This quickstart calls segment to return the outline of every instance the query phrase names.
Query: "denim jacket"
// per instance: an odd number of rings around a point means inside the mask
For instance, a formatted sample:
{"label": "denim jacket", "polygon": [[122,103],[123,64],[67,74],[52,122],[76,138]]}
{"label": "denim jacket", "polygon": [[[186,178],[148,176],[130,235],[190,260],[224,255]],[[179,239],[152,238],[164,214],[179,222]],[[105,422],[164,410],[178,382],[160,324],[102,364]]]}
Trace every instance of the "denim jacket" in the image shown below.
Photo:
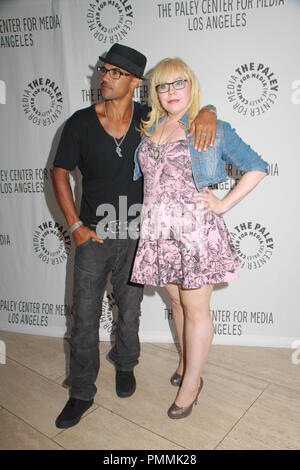
{"label": "denim jacket", "polygon": [[[209,147],[206,151],[199,152],[193,147],[194,136],[187,138],[188,145],[190,153],[192,170],[195,183],[199,192],[207,186],[227,180],[226,169],[226,162],[232,164],[243,173],[250,171],[260,171],[268,173],[268,164],[240,138],[230,124],[224,121],[218,120],[217,131],[215,141],[213,147]],[[138,155],[139,149],[146,137],[144,137],[137,148],[134,157],[135,166],[133,179],[138,180],[142,175],[138,161]],[[185,125],[185,132],[187,137],[188,131],[188,114],[186,113],[180,121]],[[155,125],[149,131],[153,132]],[[160,123],[165,116],[159,119]]]}

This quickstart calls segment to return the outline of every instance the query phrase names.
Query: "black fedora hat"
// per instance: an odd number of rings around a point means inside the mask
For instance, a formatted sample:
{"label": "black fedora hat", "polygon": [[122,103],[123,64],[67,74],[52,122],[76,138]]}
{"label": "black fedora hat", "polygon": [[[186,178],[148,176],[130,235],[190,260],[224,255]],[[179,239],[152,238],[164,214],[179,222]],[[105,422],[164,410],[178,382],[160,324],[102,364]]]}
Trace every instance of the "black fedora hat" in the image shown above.
{"label": "black fedora hat", "polygon": [[145,56],[141,53],[134,49],[120,44],[114,44],[107,53],[105,57],[99,56],[100,60],[109,64],[114,65],[123,69],[131,73],[139,78],[144,79],[143,75],[147,60]]}

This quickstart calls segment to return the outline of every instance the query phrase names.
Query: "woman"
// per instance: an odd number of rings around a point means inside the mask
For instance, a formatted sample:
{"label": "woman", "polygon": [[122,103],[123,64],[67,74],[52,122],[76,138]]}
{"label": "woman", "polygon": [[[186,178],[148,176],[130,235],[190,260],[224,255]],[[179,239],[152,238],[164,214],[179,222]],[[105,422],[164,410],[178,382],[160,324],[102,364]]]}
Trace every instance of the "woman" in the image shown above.
{"label": "woman", "polygon": [[[141,234],[131,278],[132,282],[156,286],[165,286],[172,303],[173,315],[181,352],[179,366],[171,378],[171,384],[180,386],[175,400],[168,412],[169,417],[175,419],[184,418],[190,414],[203,385],[201,374],[211,346],[214,332],[209,305],[213,284],[229,281],[237,277],[238,257],[222,217],[224,213],[242,199],[263,179],[267,172],[267,164],[247,145],[240,138],[228,123],[219,121],[215,144],[205,152],[198,152],[193,147],[191,138],[187,138],[189,126],[200,108],[201,96],[197,79],[189,67],[180,59],[163,59],[153,70],[150,88],[151,110],[148,121],[142,122],[141,134],[143,138],[135,154],[134,180],[144,175],[144,201],[141,222]],[[233,164],[244,173],[237,185],[221,200],[216,197],[206,186],[226,180],[225,160]]]}

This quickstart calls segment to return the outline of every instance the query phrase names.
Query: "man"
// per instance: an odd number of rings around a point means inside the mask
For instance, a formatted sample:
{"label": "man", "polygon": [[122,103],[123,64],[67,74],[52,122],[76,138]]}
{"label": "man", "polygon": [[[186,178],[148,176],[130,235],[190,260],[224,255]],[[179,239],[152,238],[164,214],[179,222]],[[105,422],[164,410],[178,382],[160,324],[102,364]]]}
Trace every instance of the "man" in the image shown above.
{"label": "man", "polygon": [[[115,334],[115,344],[109,354],[116,367],[116,392],[119,397],[129,397],[134,393],[136,385],[133,369],[138,362],[140,347],[138,336],[142,286],[130,283],[130,273],[136,249],[138,233],[126,231],[139,214],[131,208],[139,207],[142,201],[142,183],[133,181],[133,156],[141,137],[137,130],[141,119],[145,119],[149,108],[133,102],[134,90],[138,87],[146,65],[146,57],[135,49],[115,43],[104,58],[100,57],[104,64],[100,69],[102,102],[76,112],[71,116],[65,125],[54,162],[53,179],[56,197],[65,217],[76,246],[73,289],[74,321],[71,336],[70,371],[65,383],[70,386],[70,398],[56,421],[56,427],[67,428],[78,423],[82,415],[92,404],[97,390],[95,384],[99,369],[99,324],[101,305],[110,272],[118,313]],[[216,116],[211,110],[203,109],[197,119],[199,123],[195,138],[195,146],[205,147],[214,140],[216,129]],[[82,173],[82,197],[79,217],[75,208],[69,175],[77,165]]]}

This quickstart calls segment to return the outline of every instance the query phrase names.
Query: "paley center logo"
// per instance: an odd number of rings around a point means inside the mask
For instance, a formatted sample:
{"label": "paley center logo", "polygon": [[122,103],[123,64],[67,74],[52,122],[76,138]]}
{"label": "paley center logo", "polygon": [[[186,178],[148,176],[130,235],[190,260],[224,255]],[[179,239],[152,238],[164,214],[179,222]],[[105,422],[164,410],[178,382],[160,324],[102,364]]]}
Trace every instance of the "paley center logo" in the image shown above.
{"label": "paley center logo", "polygon": [[71,251],[71,238],[68,231],[62,225],[57,222],[50,220],[41,223],[35,230],[33,236],[33,247],[40,260],[44,262],[45,264],[56,265],[63,263],[66,261]]}
{"label": "paley center logo", "polygon": [[125,38],[133,27],[134,12],[130,1],[126,0],[94,0],[89,2],[86,16],[88,26],[94,38],[102,43],[111,45],[121,41]]}
{"label": "paley center logo", "polygon": [[234,72],[230,77],[227,83],[227,98],[233,109],[243,116],[257,117],[262,115],[269,110],[277,100],[279,87],[277,78],[269,65],[259,62],[251,62],[242,64],[235,68]]}
{"label": "paley center logo", "polygon": [[63,105],[63,95],[57,83],[48,77],[39,77],[34,79],[28,84],[24,90],[22,98],[22,107],[25,114],[32,123],[39,126],[41,125],[46,127],[56,122],[62,113]]}
{"label": "paley center logo", "polygon": [[270,259],[273,253],[274,247],[274,240],[269,230],[261,222],[249,221],[247,222],[243,222],[234,227],[234,231],[230,231],[230,234],[241,262],[240,267],[250,270],[254,270],[263,267]]}

